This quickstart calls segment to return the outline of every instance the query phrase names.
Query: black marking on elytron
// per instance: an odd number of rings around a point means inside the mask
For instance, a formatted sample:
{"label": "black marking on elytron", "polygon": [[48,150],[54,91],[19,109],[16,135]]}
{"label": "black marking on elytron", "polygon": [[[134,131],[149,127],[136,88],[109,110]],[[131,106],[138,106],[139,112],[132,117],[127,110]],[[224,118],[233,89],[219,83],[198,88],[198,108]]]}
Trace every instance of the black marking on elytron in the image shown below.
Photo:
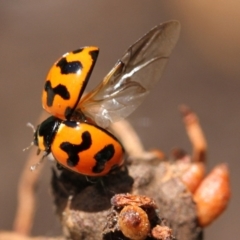
{"label": "black marking on elytron", "polygon": [[56,65],[58,68],[59,66],[61,70],[61,74],[73,74],[77,72],[82,69],[82,65],[80,61],[74,61],[68,62],[66,58],[64,57],[60,59]]}
{"label": "black marking on elytron", "polygon": [[67,165],[70,167],[75,167],[78,163],[80,161],[79,156],[78,154],[83,151],[88,149],[91,147],[92,141],[90,133],[87,131],[86,131],[82,133],[82,142],[78,145],[72,144],[68,142],[64,142],[60,144],[60,148],[67,153],[68,157],[67,161]]}
{"label": "black marking on elytron", "polygon": [[59,84],[55,87],[53,88],[50,81],[48,79],[45,84],[44,89],[47,93],[47,106],[50,107],[53,105],[54,99],[56,95],[58,95],[65,100],[71,99],[70,98],[70,94],[65,86],[61,84]]}
{"label": "black marking on elytron", "polygon": [[74,54],[76,54],[82,52],[84,48],[80,48],[71,52]]}
{"label": "black marking on elytron", "polygon": [[93,62],[96,62],[99,52],[99,50],[92,50],[94,51],[90,51],[89,53],[92,58]]}
{"label": "black marking on elytron", "polygon": [[113,144],[109,144],[102,149],[96,154],[95,153],[94,159],[96,160],[96,164],[93,168],[92,171],[95,173],[100,173],[104,170],[105,166],[106,163],[111,160],[114,155],[115,151]]}
{"label": "black marking on elytron", "polygon": [[68,108],[65,111],[65,115],[66,119],[70,119],[70,118],[78,104],[85,89],[91,75],[92,71],[94,67],[98,56],[99,50],[92,50],[94,51],[89,51],[89,55],[90,55],[93,61],[92,60],[92,65],[91,65],[89,70],[87,74],[85,79],[83,80],[82,84],[78,97],[74,106],[72,109]]}
{"label": "black marking on elytron", "polygon": [[86,124],[93,126],[98,129],[105,133],[112,138],[117,142],[118,142],[118,143],[122,148],[123,153],[125,151],[121,143],[117,138],[117,137],[112,134],[112,133],[101,127],[95,124],[93,124],[88,122],[86,123],[87,122],[83,123]]}

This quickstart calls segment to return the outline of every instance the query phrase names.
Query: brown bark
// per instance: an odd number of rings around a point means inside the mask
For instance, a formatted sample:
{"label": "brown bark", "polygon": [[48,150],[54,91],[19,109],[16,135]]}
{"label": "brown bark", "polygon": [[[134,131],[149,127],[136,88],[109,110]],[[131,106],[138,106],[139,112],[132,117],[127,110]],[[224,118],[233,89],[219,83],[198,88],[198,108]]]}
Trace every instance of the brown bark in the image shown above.
{"label": "brown bark", "polygon": [[[183,150],[175,149],[172,153],[171,160],[164,159],[164,154],[158,150],[149,152],[144,149],[139,138],[132,127],[127,122],[117,123],[111,128],[121,140],[130,156],[126,158],[124,166],[101,178],[87,177],[64,169],[58,170],[53,169],[51,185],[56,212],[62,224],[63,230],[63,236],[54,238],[40,237],[29,237],[35,209],[35,191],[38,177],[40,173],[39,169],[33,174],[25,167],[19,186],[19,204],[14,226],[15,233],[0,232],[0,240],[29,240],[33,239],[40,240],[47,240],[70,239],[76,240],[85,239],[105,239],[139,239],[162,239],[199,240],[203,239],[202,230],[200,226],[202,216],[198,214],[207,207],[202,204],[201,192],[207,192],[208,185],[203,180],[205,172],[206,152],[207,145],[196,115],[186,107],[182,107],[183,118],[189,138],[193,146],[193,156],[187,155]],[[215,193],[225,197],[225,205],[215,209],[214,219],[226,208],[230,195],[230,191],[227,168],[225,167],[225,177],[220,179],[218,186],[224,186],[221,192],[218,187]],[[37,160],[31,151],[27,166]],[[208,208],[208,212],[211,219],[211,208]],[[22,203],[28,201],[28,208]]]}

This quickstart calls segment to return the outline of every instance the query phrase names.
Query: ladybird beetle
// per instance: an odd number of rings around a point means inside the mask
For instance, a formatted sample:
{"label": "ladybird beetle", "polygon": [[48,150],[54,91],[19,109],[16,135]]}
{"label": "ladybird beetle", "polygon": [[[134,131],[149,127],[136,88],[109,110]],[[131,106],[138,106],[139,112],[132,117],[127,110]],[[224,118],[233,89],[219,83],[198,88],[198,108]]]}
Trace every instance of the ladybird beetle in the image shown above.
{"label": "ladybird beetle", "polygon": [[102,176],[107,174],[114,168],[122,165],[124,156],[124,150],[121,144],[113,134],[108,131],[109,124],[125,118],[133,112],[142,102],[148,94],[153,85],[159,80],[169,57],[178,39],[180,30],[180,25],[178,21],[171,21],[156,26],[127,49],[126,53],[117,62],[113,68],[96,88],[83,97],[82,96],[98,56],[99,49],[93,46],[80,48],[80,49],[65,54],[53,65],[48,74],[45,83],[42,95],[42,104],[44,109],[49,112],[52,116],[48,118],[38,126],[34,134],[34,139],[33,143],[41,150],[45,152],[44,156],[52,153],[57,162],[64,167],[81,174],[89,176]]}
{"label": "ladybird beetle", "polygon": [[101,176],[106,174],[115,167],[121,165],[123,161],[123,155],[124,151],[122,146],[118,140],[109,132],[102,128],[87,122],[68,121],[70,120],[63,121],[53,116],[51,116],[45,120],[42,124],[39,125],[34,135],[34,142],[39,148],[41,150],[45,151],[47,154],[51,152],[59,164],[73,171],[90,176]]}

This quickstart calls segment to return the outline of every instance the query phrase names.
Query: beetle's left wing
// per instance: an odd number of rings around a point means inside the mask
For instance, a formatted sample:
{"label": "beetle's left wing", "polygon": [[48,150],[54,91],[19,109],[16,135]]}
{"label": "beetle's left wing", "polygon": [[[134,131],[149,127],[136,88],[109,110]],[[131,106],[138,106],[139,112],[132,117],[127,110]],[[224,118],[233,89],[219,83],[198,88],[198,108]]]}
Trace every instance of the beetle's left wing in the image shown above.
{"label": "beetle's left wing", "polygon": [[97,124],[102,127],[108,127],[110,123],[125,118],[135,110],[142,102],[148,94],[153,85],[161,78],[164,68],[173,49],[178,39],[180,30],[180,23],[176,21],[170,21],[156,26],[131,46],[129,48],[123,56],[116,64],[100,85],[82,99],[78,105],[77,110],[80,109],[85,115],[93,120]]}

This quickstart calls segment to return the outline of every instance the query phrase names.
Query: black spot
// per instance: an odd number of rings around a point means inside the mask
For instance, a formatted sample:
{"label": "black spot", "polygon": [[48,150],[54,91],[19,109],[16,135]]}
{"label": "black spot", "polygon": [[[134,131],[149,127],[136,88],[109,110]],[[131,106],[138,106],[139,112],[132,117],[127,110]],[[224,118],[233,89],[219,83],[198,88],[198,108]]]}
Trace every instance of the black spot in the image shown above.
{"label": "black spot", "polygon": [[82,52],[84,48],[82,48],[72,51],[73,54],[76,54]]}
{"label": "black spot", "polygon": [[93,62],[96,62],[99,52],[99,50],[93,50],[95,51],[90,51],[89,53],[93,60]]}
{"label": "black spot", "polygon": [[61,143],[60,148],[67,153],[68,157],[67,161],[67,165],[70,167],[73,167],[77,165],[80,160],[78,154],[82,151],[89,149],[92,143],[92,141],[90,133],[87,131],[86,131],[82,133],[82,142],[78,145],[72,144],[68,142],[65,142]]}
{"label": "black spot", "polygon": [[55,96],[58,95],[65,100],[66,100],[70,99],[70,95],[67,89],[64,85],[60,84],[53,88],[52,89],[51,83],[48,79],[45,84],[44,89],[47,93],[47,104],[49,107],[52,106]]}
{"label": "black spot", "polygon": [[115,152],[114,147],[112,144],[110,144],[106,146],[95,155],[94,158],[96,160],[96,164],[92,169],[94,173],[99,173],[103,171],[105,166],[105,163],[110,160],[114,155]]}
{"label": "black spot", "polygon": [[80,70],[82,69],[82,64],[78,61],[67,62],[66,58],[64,57],[61,59],[60,59],[56,65],[58,67],[60,67],[62,75],[63,74],[68,74],[75,73]]}

